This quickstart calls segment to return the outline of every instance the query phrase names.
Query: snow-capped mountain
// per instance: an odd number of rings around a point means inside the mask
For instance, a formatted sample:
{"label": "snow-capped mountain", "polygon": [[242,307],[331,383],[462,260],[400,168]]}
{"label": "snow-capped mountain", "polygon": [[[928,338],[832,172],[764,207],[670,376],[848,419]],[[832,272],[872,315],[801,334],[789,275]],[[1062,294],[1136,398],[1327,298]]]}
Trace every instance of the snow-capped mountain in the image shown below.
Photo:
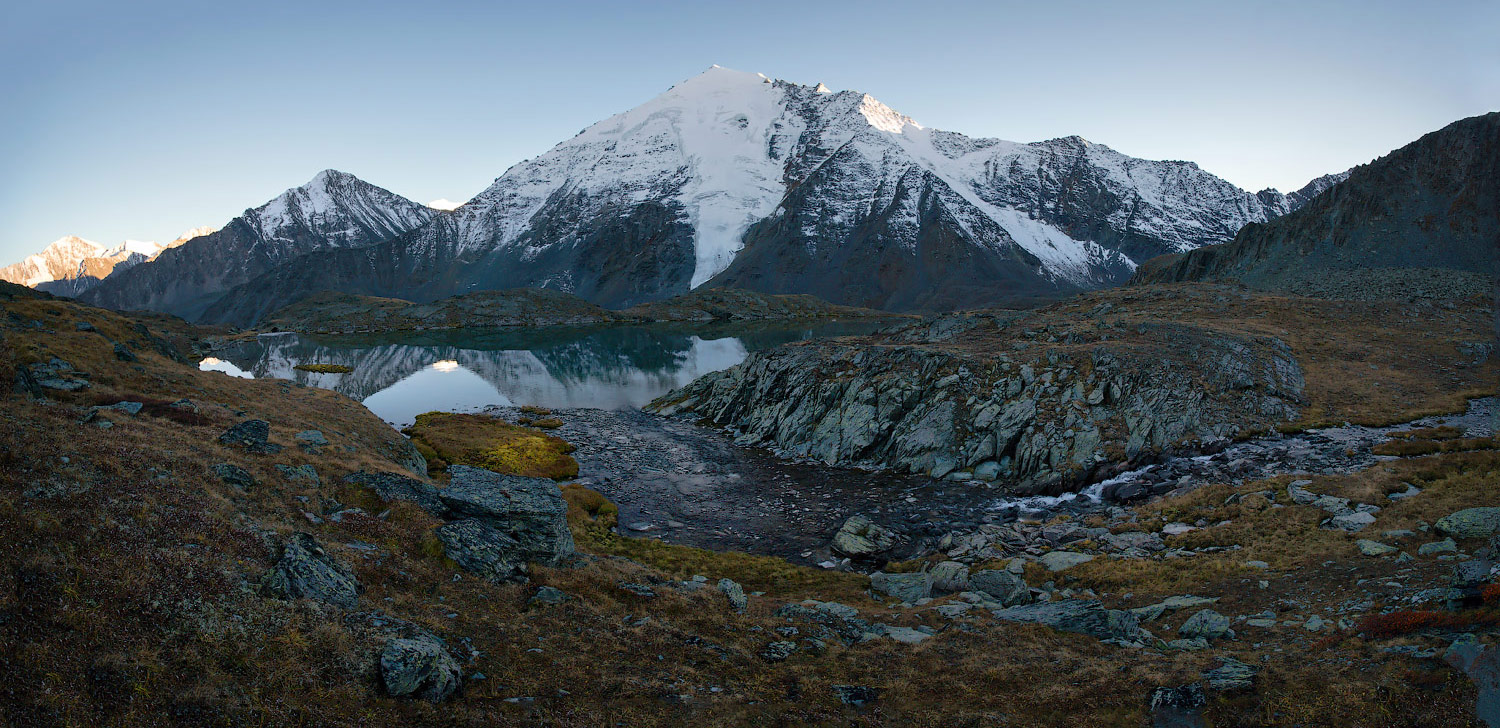
{"label": "snow-capped mountain", "polygon": [[118,309],[156,309],[193,319],[229,289],[265,271],[310,252],[330,248],[357,248],[391,238],[425,223],[438,212],[340,171],[324,170],[303,186],[292,188],[263,205],[248,210],[218,230],[164,251],[152,261],[117,273],[80,297],[90,303]]}
{"label": "snow-capped mountain", "polygon": [[1298,190],[1286,195],[1271,187],[1255,194],[1271,214],[1272,218],[1287,214],[1300,208],[1325,191],[1348,178],[1353,170],[1319,176]]}
{"label": "snow-capped mountain", "polygon": [[191,229],[175,240],[164,245],[151,241],[127,240],[112,247],[75,236],[67,236],[51,243],[39,253],[28,257],[22,261],[0,269],[0,279],[59,295],[76,296],[112,274],[153,259],[164,250],[181,244],[192,238],[215,231],[211,226]]}
{"label": "snow-capped mountain", "polygon": [[982,139],[927,128],[863,93],[802,85],[714,67],[634,109],[601,121],[536,158],[517,164],[471,201],[392,241],[362,251],[330,250],[264,272],[206,312],[212,320],[246,323],[310,293],[325,289],[426,300],[477,289],[536,286],[565,290],[600,304],[619,306],[675,295],[701,285],[730,285],[777,293],[810,293],[841,303],[897,309],[939,309],[1120,283],[1146,258],[1229,240],[1241,226],[1281,214],[1302,201],[1275,193],[1262,199],[1186,162],[1141,160],[1074,136],[1029,144]]}

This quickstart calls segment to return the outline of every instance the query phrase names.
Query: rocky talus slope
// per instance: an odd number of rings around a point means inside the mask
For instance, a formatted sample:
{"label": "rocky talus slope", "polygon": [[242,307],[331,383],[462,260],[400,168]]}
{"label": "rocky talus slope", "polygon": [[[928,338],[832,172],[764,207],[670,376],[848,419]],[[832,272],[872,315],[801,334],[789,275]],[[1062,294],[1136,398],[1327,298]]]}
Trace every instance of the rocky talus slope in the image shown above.
{"label": "rocky talus slope", "polygon": [[[1498,618],[1494,570],[1500,515],[1491,503],[1500,460],[1492,441],[1439,429],[1410,433],[1399,455],[1356,474],[1234,483],[1188,482],[1143,504],[1044,523],[986,523],[984,537],[948,538],[935,559],[893,564],[874,576],[629,537],[610,501],[579,484],[519,476],[526,455],[484,438],[460,442],[492,469],[425,463],[410,443],[351,398],[287,381],[234,379],[193,366],[205,332],[167,316],[121,315],[0,283],[0,415],[0,724],[21,726],[310,725],[1042,725],[1366,725],[1472,725],[1495,699]],[[1447,350],[1423,369],[1435,386],[1390,387],[1388,340],[1360,331],[1380,348],[1359,353],[1366,377],[1346,377],[1382,406],[1447,407],[1470,373],[1493,376],[1493,363],[1456,363],[1451,339],[1417,340],[1420,355]],[[877,550],[908,537],[866,519],[827,535],[844,554]],[[1203,299],[1133,300],[1147,319],[1176,308],[1214,326],[1218,292]],[[1306,409],[1326,406],[1328,367],[1312,356],[1304,362]],[[1410,310],[1466,337],[1470,310]],[[1273,307],[1258,311],[1265,326],[1281,328],[1294,351],[1305,345]],[[1360,534],[1324,526],[1333,510],[1363,514]],[[611,457],[597,442],[580,441],[581,464]]]}
{"label": "rocky talus slope", "polygon": [[1179,281],[1236,279],[1255,287],[1352,297],[1405,298],[1408,287],[1421,296],[1485,294],[1487,278],[1495,275],[1500,264],[1500,116],[1499,112],[1461,120],[1350,172],[1348,178],[1285,216],[1266,223],[1247,224],[1230,242],[1164,256],[1140,266],[1132,280],[1140,284]]}
{"label": "rocky talus slope", "polygon": [[[704,377],[653,402],[650,409],[663,414],[688,414],[737,432],[740,441],[831,464],[887,467],[939,477],[1001,481],[1021,494],[1071,489],[1168,450],[1202,448],[1299,419],[1329,416],[1331,392],[1342,386],[1327,369],[1346,367],[1357,354],[1323,347],[1360,347],[1359,337],[1387,316],[1379,307],[1342,303],[1307,309],[1305,319],[1286,311],[1306,304],[1230,288],[1212,286],[1093,294],[1037,310],[953,314],[889,330],[867,338],[802,343],[754,353],[741,365]],[[1486,334],[1481,301],[1465,306],[1466,341],[1448,342],[1447,356],[1463,356],[1464,346],[1481,345]],[[1319,369],[1313,392],[1306,391],[1309,361]],[[1343,326],[1323,326],[1318,316],[1344,315]],[[1399,330],[1415,336],[1420,323],[1406,319]],[[1288,328],[1261,324],[1267,314],[1280,318]]]}

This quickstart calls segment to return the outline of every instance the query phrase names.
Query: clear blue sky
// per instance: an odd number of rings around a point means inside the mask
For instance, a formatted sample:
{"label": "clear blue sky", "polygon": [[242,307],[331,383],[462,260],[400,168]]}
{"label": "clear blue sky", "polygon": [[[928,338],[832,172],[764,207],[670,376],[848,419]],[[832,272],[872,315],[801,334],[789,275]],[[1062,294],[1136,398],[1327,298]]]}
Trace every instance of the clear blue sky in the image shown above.
{"label": "clear blue sky", "polygon": [[538,154],[593,122],[638,104],[714,63],[798,82],[865,91],[929,126],[1023,142],[1076,133],[1138,157],[1191,160],[1247,189],[1297,187],[1312,177],[1362,163],[1455,120],[1500,106],[1500,4],[1494,0],[1410,2],[1149,2],[779,2],[687,2],[297,3],[200,1],[192,2],[15,2],[0,11],[0,170],[0,260],[10,262],[67,233],[110,243],[127,238],[167,240],[190,226],[221,223],[332,166],[422,202],[441,197],[465,201],[516,162]]}

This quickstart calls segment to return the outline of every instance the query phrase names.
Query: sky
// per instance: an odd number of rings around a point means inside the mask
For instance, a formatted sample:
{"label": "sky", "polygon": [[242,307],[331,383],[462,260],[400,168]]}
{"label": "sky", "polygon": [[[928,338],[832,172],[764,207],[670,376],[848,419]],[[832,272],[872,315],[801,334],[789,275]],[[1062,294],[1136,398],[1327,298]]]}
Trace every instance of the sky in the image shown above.
{"label": "sky", "polygon": [[714,64],[801,83],[864,91],[929,127],[1024,142],[1077,134],[1136,157],[1190,160],[1248,190],[1297,188],[1313,177],[1365,163],[1451,121],[1500,109],[1500,1],[1474,1],[1040,2],[838,1],[484,2],[87,2],[6,2],[0,21],[0,263],[12,262],[69,233],[108,244],[127,239],[169,240],[190,227],[220,224],[331,167],[345,171],[417,201],[467,200],[515,163],[540,154],[594,122],[637,105]]}

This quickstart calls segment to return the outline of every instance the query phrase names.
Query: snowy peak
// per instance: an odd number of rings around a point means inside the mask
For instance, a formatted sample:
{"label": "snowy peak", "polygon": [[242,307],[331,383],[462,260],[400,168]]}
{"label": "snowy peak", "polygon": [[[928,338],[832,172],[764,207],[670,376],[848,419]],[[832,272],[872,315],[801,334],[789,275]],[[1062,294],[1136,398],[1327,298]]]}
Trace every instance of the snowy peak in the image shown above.
{"label": "snowy peak", "polygon": [[260,207],[245,211],[243,218],[266,240],[295,240],[308,236],[320,239],[328,246],[354,245],[366,241],[372,232],[377,237],[392,237],[426,222],[433,215],[430,209],[363,181],[350,174],[327,168],[316,174],[308,183],[288,190]]}

